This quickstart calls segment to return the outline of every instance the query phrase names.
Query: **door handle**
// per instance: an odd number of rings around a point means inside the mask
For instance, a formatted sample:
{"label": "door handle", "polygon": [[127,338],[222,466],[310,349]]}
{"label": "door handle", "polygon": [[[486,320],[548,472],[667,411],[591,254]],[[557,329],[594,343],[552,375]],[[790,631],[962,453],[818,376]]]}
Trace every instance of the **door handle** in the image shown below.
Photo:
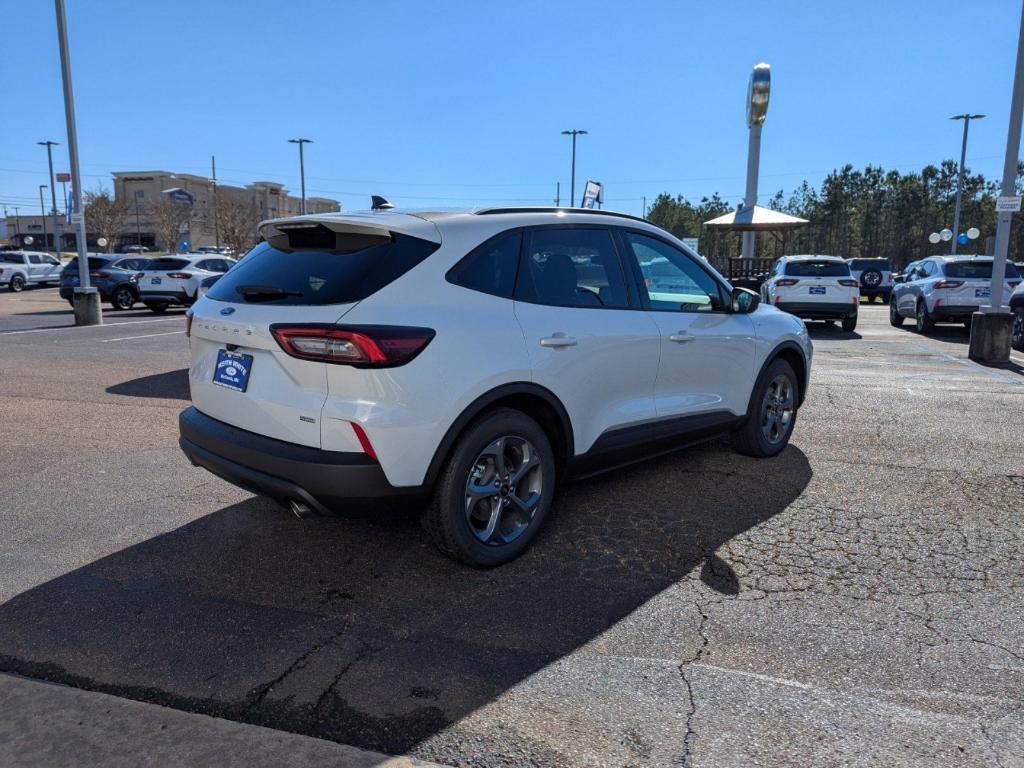
{"label": "door handle", "polygon": [[669,340],[673,342],[680,343],[684,343],[694,341],[695,337],[684,331],[681,331],[676,333],[669,336]]}
{"label": "door handle", "polygon": [[548,337],[544,337],[540,339],[540,346],[544,347],[553,348],[571,347],[577,345],[577,339],[560,332]]}

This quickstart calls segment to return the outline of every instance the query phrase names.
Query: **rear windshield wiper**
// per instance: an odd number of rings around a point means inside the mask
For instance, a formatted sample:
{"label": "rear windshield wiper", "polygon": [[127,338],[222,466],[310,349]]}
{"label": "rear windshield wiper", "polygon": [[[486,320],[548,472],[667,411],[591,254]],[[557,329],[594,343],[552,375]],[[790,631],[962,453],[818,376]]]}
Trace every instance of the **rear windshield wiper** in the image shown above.
{"label": "rear windshield wiper", "polygon": [[271,300],[279,298],[292,297],[300,297],[304,294],[300,291],[287,290],[274,286],[252,285],[244,285],[236,287],[235,291],[248,300]]}

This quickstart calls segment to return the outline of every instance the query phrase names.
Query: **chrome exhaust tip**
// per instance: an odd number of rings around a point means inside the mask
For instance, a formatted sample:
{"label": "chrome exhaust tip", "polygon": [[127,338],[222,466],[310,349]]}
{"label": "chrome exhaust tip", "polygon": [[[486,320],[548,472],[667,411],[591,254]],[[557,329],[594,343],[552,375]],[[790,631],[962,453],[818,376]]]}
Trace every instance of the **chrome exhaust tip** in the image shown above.
{"label": "chrome exhaust tip", "polygon": [[315,517],[316,515],[315,511],[305,503],[293,499],[289,501],[289,507],[292,512],[297,518],[304,519]]}

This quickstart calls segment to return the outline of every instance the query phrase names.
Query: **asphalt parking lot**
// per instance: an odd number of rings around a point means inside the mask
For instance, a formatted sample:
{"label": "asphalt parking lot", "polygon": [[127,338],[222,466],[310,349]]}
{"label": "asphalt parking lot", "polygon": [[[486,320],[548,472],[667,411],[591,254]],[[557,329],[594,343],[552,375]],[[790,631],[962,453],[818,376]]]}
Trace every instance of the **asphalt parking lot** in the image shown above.
{"label": "asphalt parking lot", "polygon": [[[930,339],[890,327],[883,305],[864,306],[856,334],[813,323],[815,356],[812,385],[789,448],[767,463],[735,455],[722,440],[571,486],[562,493],[546,530],[526,557],[495,571],[471,571],[440,556],[408,517],[301,520],[188,464],[177,447],[176,416],[188,400],[183,313],[107,312],[104,327],[77,328],[53,289],[0,294],[0,668],[30,701],[35,679],[270,729],[450,765],[493,766],[879,766],[1024,766],[1024,355],[1003,368],[984,368],[966,360],[968,334],[960,327],[942,328]],[[0,764],[45,753],[57,722],[5,716],[0,731]],[[212,750],[206,764],[228,764]]]}

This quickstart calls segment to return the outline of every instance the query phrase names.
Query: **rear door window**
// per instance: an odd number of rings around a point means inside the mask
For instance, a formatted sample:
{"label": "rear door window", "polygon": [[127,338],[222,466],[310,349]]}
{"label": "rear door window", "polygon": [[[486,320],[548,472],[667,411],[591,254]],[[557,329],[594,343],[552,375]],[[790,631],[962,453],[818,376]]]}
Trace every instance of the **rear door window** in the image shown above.
{"label": "rear door window", "polygon": [[785,275],[795,277],[850,277],[850,267],[846,262],[831,260],[808,260],[789,261],[786,265]]}
{"label": "rear door window", "polygon": [[438,248],[439,244],[394,232],[390,237],[360,236],[349,239],[344,235],[337,235],[336,250],[309,249],[301,248],[285,250],[276,248],[265,242],[258,245],[240,262],[222,277],[207,294],[208,299],[230,302],[268,302],[277,305],[320,305],[349,303],[361,300],[381,289],[420,263]]}
{"label": "rear door window", "polygon": [[517,276],[515,298],[527,302],[556,306],[595,308],[627,308],[629,303],[624,277],[609,231],[602,228],[574,228],[541,229],[527,232],[527,244]]}
{"label": "rear door window", "polygon": [[[948,278],[981,279],[991,280],[993,269],[993,262],[953,262],[945,264],[945,273]],[[1019,273],[1015,265],[1010,262],[1006,262],[1005,269],[1005,279],[1016,279],[1020,277]]]}

